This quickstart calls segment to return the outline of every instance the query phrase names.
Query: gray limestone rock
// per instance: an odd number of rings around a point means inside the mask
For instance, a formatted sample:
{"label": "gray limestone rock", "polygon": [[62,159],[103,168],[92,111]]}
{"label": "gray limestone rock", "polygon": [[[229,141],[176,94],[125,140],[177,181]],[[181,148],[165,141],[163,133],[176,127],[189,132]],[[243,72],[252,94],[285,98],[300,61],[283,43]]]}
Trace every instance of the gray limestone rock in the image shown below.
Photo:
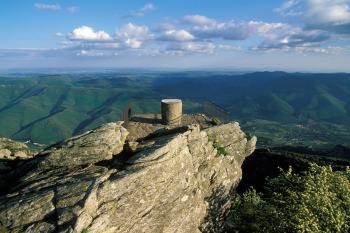
{"label": "gray limestone rock", "polygon": [[65,167],[70,167],[96,163],[105,160],[110,160],[115,155],[119,154],[123,149],[124,143],[128,134],[127,130],[121,126],[122,122],[117,123],[108,123],[94,130],[92,130],[64,141],[45,150],[38,155],[40,161],[38,166],[42,168]]}
{"label": "gray limestone rock", "polygon": [[[0,198],[0,231],[11,232],[81,232],[86,231],[90,233],[135,232],[217,232],[221,230],[229,208],[232,195],[242,176],[241,165],[245,157],[252,153],[255,148],[256,138],[248,139],[236,122],[201,130],[198,125],[190,125],[177,130],[155,135],[137,143],[128,142],[132,148],[128,153],[122,152],[127,131],[118,124],[110,123],[98,129],[68,140],[58,147],[52,148],[43,153],[46,170],[36,168],[22,177],[8,193]],[[218,143],[228,152],[225,156],[220,154],[213,144]],[[114,164],[122,158],[124,166],[116,168]],[[122,153],[115,157],[111,155]],[[86,166],[71,166],[84,164]],[[104,160],[104,163],[95,163]]]}

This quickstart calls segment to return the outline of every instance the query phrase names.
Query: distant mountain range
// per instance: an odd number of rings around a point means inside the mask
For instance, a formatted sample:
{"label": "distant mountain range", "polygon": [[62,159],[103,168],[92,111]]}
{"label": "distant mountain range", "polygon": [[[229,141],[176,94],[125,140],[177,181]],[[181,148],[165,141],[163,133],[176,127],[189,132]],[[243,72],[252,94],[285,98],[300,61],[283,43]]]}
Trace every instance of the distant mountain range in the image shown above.
{"label": "distant mountain range", "polygon": [[325,146],[329,144],[338,144],[349,145],[350,139],[350,74],[317,74],[270,72],[262,72],[243,74],[237,74],[206,72],[191,72],[165,73],[150,72],[145,74],[109,73],[81,74],[63,74],[55,75],[31,74],[27,76],[15,77],[0,77],[0,136],[8,137],[19,140],[37,142],[46,144],[55,142],[88,129],[94,128],[104,122],[119,120],[122,110],[129,102],[132,106],[135,113],[154,113],[160,111],[159,100],[163,98],[174,97],[183,99],[186,113],[204,112],[213,117],[217,115],[228,120],[238,120],[246,131],[258,136],[260,146],[294,145],[301,146]]}

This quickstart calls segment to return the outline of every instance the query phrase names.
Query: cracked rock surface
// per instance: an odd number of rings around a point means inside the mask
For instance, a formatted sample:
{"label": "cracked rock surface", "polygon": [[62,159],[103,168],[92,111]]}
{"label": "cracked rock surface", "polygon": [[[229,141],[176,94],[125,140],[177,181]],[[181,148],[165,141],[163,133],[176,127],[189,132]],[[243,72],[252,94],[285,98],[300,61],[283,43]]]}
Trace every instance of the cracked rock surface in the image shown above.
{"label": "cracked rock surface", "polygon": [[[59,145],[53,146],[22,166],[29,170],[13,181],[13,186],[0,197],[0,232],[97,232],[121,232],[217,232],[221,230],[230,205],[230,199],[242,176],[241,166],[244,159],[255,150],[256,137],[249,139],[240,129],[238,123],[231,123],[201,130],[199,125],[190,125],[162,132],[138,142],[126,142],[128,131],[118,123],[109,123],[97,129],[67,140]],[[220,144],[228,153],[224,156],[218,152],[213,143]],[[126,149],[126,145],[133,145],[132,149]]]}

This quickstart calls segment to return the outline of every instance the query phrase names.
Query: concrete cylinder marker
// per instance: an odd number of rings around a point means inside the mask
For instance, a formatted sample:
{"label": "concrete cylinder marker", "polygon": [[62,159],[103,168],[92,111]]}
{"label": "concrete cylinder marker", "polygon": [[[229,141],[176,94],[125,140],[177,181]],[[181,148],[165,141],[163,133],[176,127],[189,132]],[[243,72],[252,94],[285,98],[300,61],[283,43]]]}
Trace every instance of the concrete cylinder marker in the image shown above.
{"label": "concrete cylinder marker", "polygon": [[181,124],[182,112],[182,101],[179,99],[163,99],[161,102],[161,106],[162,120],[163,124],[175,126],[173,125],[179,125]]}

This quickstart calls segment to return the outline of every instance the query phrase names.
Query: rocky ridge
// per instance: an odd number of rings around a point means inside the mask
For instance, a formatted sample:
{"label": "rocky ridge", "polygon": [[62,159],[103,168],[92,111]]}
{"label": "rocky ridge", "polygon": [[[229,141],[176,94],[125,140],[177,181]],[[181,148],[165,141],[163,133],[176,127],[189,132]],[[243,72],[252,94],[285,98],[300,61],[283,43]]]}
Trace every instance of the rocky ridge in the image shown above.
{"label": "rocky ridge", "polygon": [[[34,158],[20,165],[13,171],[1,177],[11,180],[13,185],[0,198],[0,232],[147,232],[218,232],[222,229],[230,204],[230,199],[242,176],[241,166],[244,159],[255,150],[256,137],[250,139],[241,131],[238,123],[232,123],[201,129],[200,125],[188,125],[151,134],[142,140],[128,141],[128,130],[120,122],[106,124],[97,129],[69,139],[57,145],[52,146],[39,154]],[[219,152],[225,149],[225,155]]]}

